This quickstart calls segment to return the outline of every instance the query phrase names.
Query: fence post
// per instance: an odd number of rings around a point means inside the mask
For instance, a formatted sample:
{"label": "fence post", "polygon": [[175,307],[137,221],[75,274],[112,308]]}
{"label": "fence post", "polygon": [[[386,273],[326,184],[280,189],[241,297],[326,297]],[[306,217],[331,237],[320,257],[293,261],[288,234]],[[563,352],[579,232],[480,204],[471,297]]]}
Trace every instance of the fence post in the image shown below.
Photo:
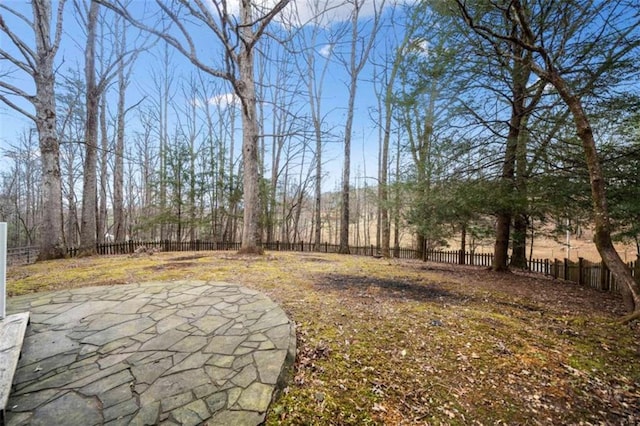
{"label": "fence post", "polygon": [[545,259],[544,262],[544,275],[547,276],[549,275],[549,259]]}
{"label": "fence post", "polygon": [[640,285],[640,254],[639,254],[636,259],[634,268],[632,268],[633,275],[637,283]]}
{"label": "fence post", "polygon": [[604,291],[609,291],[610,287],[607,278],[607,268],[603,260],[600,263],[600,289]]}
{"label": "fence post", "polygon": [[564,262],[563,277],[564,280],[569,280],[568,274],[569,268],[569,260],[566,258],[564,258]]}
{"label": "fence post", "polygon": [[581,256],[578,259],[578,284],[582,286],[586,285],[585,284],[584,279],[584,260]]}

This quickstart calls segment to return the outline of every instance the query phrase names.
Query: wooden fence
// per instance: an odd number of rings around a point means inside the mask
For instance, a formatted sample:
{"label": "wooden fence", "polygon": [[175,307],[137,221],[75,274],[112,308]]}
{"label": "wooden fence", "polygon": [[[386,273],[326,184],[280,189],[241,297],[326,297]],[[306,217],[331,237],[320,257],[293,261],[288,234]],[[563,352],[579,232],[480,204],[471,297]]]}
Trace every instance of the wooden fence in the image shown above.
{"label": "wooden fence", "polygon": [[[97,253],[102,255],[132,254],[142,248],[166,252],[195,251],[236,251],[240,249],[242,243],[236,242],[186,241],[180,242],[165,240],[163,241],[130,241],[118,243],[105,243],[97,245]],[[306,242],[290,243],[276,241],[262,244],[264,250],[277,251],[339,253],[339,245],[323,243],[316,249],[315,244]],[[367,246],[349,246],[350,254],[368,256],[378,256],[380,251],[375,245]],[[391,248],[392,255],[397,258],[408,259],[420,259],[420,254],[416,249],[401,248]],[[78,253],[78,248],[70,248],[66,251],[70,257],[75,257]]]}
{"label": "wooden fence", "polygon": [[8,248],[7,251],[7,265],[9,266],[25,264],[29,264],[35,262],[37,258],[39,252],[39,248],[34,246],[24,246],[26,247]]}
{"label": "wooden fence", "polygon": [[[619,287],[607,267],[601,262],[591,262],[581,258],[575,263],[567,259],[529,259],[528,264],[529,271],[558,279],[574,282],[584,286],[604,291],[619,292]],[[236,251],[240,249],[241,244],[237,242],[187,241],[182,242],[166,240],[162,241],[130,241],[118,243],[97,244],[97,254],[104,255],[132,254],[142,248],[168,252],[191,251]],[[454,264],[462,264],[489,267],[493,264],[493,254],[465,252],[459,250],[447,251],[428,250],[422,253],[414,249],[397,247],[390,250],[393,257],[404,259],[419,259],[426,261]],[[264,250],[306,252],[339,253],[339,245],[324,243],[316,248],[314,244],[305,242],[289,243],[276,241],[262,244]],[[37,247],[21,247],[7,250],[8,265],[13,265],[35,262],[38,252]],[[380,256],[380,250],[374,245],[368,246],[349,246],[350,254],[366,256]],[[640,280],[640,261],[626,263],[635,278]],[[73,258],[78,252],[78,248],[68,248],[68,255]]]}
{"label": "wooden fence", "polygon": [[[617,282],[603,262],[591,262],[580,257],[576,263],[567,259],[528,259],[528,268],[530,272],[538,273],[558,279],[574,282],[580,285],[603,291],[619,292],[620,290]],[[458,251],[427,251],[423,259],[428,261],[455,264],[464,264],[489,267],[493,264],[493,254],[487,253],[462,253]],[[626,263],[635,279],[640,281],[640,262],[638,260]]]}

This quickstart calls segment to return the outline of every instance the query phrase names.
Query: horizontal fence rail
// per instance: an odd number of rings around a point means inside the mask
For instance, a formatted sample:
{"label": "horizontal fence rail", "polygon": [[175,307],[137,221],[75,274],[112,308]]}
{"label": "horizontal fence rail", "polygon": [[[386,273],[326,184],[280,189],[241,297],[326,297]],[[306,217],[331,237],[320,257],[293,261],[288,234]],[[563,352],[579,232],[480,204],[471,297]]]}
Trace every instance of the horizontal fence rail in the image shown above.
{"label": "horizontal fence rail", "polygon": [[35,246],[25,246],[27,247],[7,248],[7,265],[10,266],[16,265],[29,264],[35,262],[37,258],[39,252],[39,248]]}
{"label": "horizontal fence rail", "polygon": [[[583,286],[603,291],[616,292],[621,291],[617,282],[603,262],[591,262],[580,257],[576,263],[567,259],[529,259],[527,263],[529,271],[551,277],[577,283]],[[158,241],[131,241],[96,244],[97,253],[101,255],[129,255],[154,251],[172,252],[189,251],[237,251],[242,247],[240,242],[207,241],[172,241],[168,240]],[[485,253],[465,252],[461,250],[444,251],[432,250],[421,251],[409,248],[394,247],[389,249],[392,257],[403,259],[418,259],[432,262],[490,267],[493,262],[493,254]],[[313,243],[301,242],[293,243],[276,241],[262,244],[264,250],[277,251],[339,253],[339,245],[323,243],[317,246]],[[7,262],[9,266],[35,262],[38,254],[38,247],[22,247],[7,249]],[[368,246],[349,246],[350,254],[381,257],[380,249],[372,244]],[[636,280],[640,275],[640,263],[636,261],[626,263]],[[68,257],[76,257],[79,248],[67,248]]]}

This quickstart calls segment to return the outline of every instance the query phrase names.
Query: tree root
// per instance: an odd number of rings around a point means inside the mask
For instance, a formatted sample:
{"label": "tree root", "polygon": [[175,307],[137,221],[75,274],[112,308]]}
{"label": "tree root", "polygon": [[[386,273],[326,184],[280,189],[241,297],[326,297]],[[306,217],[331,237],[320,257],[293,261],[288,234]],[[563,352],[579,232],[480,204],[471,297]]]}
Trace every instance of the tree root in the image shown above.
{"label": "tree root", "polygon": [[640,310],[635,310],[635,311],[621,318],[618,322],[619,324],[624,325],[636,320],[640,319]]}

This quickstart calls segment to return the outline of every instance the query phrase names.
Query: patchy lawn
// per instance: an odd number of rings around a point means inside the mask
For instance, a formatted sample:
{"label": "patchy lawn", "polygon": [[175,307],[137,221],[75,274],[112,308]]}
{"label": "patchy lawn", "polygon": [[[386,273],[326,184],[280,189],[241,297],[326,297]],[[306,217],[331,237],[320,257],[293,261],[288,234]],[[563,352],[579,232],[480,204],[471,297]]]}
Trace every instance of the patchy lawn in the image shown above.
{"label": "patchy lawn", "polygon": [[267,294],[280,304],[297,324],[298,354],[294,380],[269,412],[268,424],[571,424],[640,424],[640,326],[636,323],[623,326],[613,323],[621,314],[621,301],[615,296],[532,275],[498,274],[477,268],[428,263],[309,253],[270,253],[261,257],[238,256],[230,252],[200,252],[196,253],[162,253],[137,257],[113,256],[64,260],[9,268],[8,289],[10,295],[83,286],[120,284],[156,280],[196,279],[238,282]]}

